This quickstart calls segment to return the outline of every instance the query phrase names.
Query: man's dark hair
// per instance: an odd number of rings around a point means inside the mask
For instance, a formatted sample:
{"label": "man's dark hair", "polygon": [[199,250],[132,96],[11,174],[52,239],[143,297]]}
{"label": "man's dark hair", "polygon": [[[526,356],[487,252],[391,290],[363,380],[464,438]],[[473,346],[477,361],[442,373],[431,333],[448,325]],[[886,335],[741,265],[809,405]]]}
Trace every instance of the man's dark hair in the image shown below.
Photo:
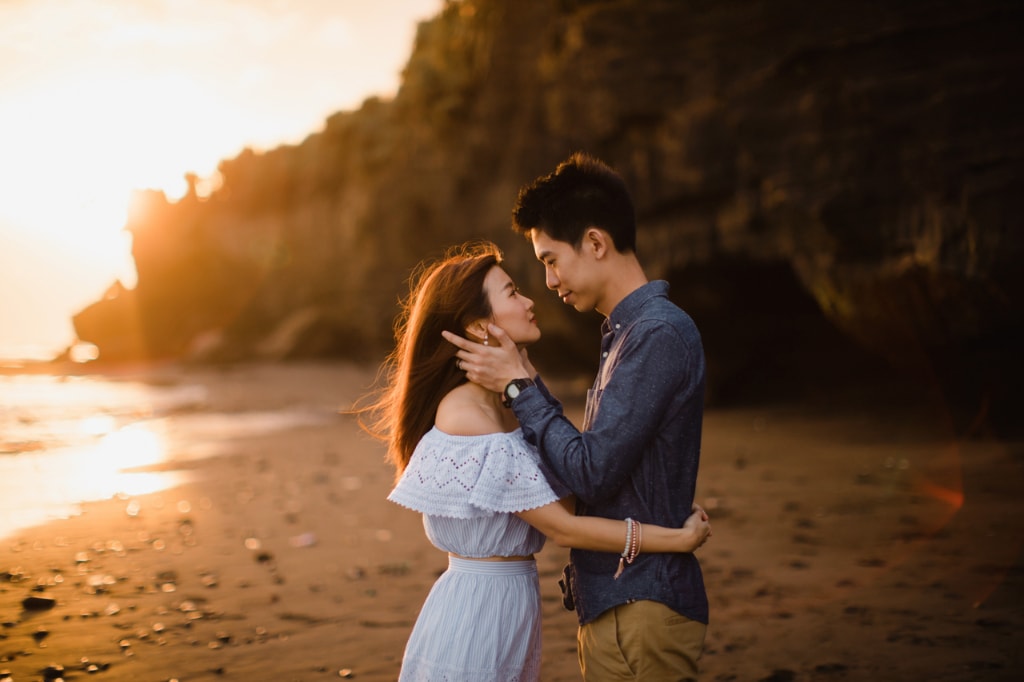
{"label": "man's dark hair", "polygon": [[593,226],[606,231],[611,237],[615,247],[621,253],[636,251],[636,225],[633,204],[623,179],[611,168],[599,160],[581,152],[577,152],[557,166],[554,171],[520,190],[513,212],[513,230],[526,236],[535,227],[555,240],[567,242],[578,250],[585,230]]}

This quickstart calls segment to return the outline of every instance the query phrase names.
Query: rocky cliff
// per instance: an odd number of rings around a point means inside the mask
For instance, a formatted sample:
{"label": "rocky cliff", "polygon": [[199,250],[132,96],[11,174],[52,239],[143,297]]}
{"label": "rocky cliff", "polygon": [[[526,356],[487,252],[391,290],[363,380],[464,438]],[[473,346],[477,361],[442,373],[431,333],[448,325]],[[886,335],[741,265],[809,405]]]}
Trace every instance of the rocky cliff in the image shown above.
{"label": "rocky cliff", "polygon": [[536,299],[546,336],[537,353],[555,366],[588,369],[594,354],[597,319],[568,312],[547,293],[529,247],[507,228],[516,190],[578,148],[599,156],[621,171],[634,191],[641,230],[639,253],[651,276],[672,281],[674,297],[702,326],[711,370],[710,396],[721,401],[786,393],[814,378],[818,390],[871,369],[917,377],[978,414],[1020,403],[1010,388],[1023,377],[1019,352],[1024,335],[1023,232],[1017,227],[1024,184],[1023,5],[1013,0],[864,2],[609,0],[465,0],[448,2],[440,15],[421,25],[395,99],[369,99],[357,111],[337,113],[303,143],[226,160],[220,165],[221,185],[212,195],[169,202],[160,194],[141,195],[129,224],[139,278],[135,290],[116,288],[74,319],[79,338],[97,343],[104,359],[169,357],[221,360],[310,357],[382,358],[391,340],[391,322],[413,264],[463,239],[491,238],[505,248],[511,272]]}

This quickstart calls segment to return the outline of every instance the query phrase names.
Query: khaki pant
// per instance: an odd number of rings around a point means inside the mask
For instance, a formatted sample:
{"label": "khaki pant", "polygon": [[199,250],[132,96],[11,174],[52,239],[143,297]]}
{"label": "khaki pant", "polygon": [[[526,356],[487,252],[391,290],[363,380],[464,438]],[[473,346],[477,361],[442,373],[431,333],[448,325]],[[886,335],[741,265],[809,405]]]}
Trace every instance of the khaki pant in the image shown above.
{"label": "khaki pant", "polygon": [[580,627],[578,634],[578,649],[581,671],[586,682],[606,682],[628,680],[641,680],[647,682],[661,682],[697,680],[697,661],[701,654],[707,626],[680,615],[663,604],[652,601],[639,601],[609,609],[594,621]]}

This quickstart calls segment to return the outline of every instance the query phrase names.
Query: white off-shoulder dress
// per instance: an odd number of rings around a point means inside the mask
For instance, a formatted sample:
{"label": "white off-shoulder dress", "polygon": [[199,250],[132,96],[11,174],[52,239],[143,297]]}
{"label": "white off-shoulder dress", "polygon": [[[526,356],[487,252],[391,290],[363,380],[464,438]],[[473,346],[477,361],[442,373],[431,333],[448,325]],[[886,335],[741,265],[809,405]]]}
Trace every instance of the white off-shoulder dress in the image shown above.
{"label": "white off-shoulder dress", "polygon": [[[477,436],[453,436],[434,428],[421,439],[405,471],[387,499],[421,513],[427,537],[439,549],[466,557],[526,556],[542,550],[546,537],[513,514],[555,502],[559,496],[542,473],[537,453],[518,431]],[[539,585],[535,560],[484,562],[449,557],[449,569],[438,578],[425,601],[405,649],[400,677],[400,682],[525,682],[538,680],[541,648]]]}

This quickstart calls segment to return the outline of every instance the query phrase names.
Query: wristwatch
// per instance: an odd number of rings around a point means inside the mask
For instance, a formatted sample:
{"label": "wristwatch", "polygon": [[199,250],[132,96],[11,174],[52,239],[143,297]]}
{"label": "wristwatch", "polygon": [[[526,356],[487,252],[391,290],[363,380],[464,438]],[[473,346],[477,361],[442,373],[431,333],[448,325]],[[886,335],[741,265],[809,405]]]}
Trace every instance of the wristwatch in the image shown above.
{"label": "wristwatch", "polygon": [[503,392],[502,402],[505,407],[511,407],[513,400],[526,388],[535,384],[531,379],[514,379],[507,384]]}

